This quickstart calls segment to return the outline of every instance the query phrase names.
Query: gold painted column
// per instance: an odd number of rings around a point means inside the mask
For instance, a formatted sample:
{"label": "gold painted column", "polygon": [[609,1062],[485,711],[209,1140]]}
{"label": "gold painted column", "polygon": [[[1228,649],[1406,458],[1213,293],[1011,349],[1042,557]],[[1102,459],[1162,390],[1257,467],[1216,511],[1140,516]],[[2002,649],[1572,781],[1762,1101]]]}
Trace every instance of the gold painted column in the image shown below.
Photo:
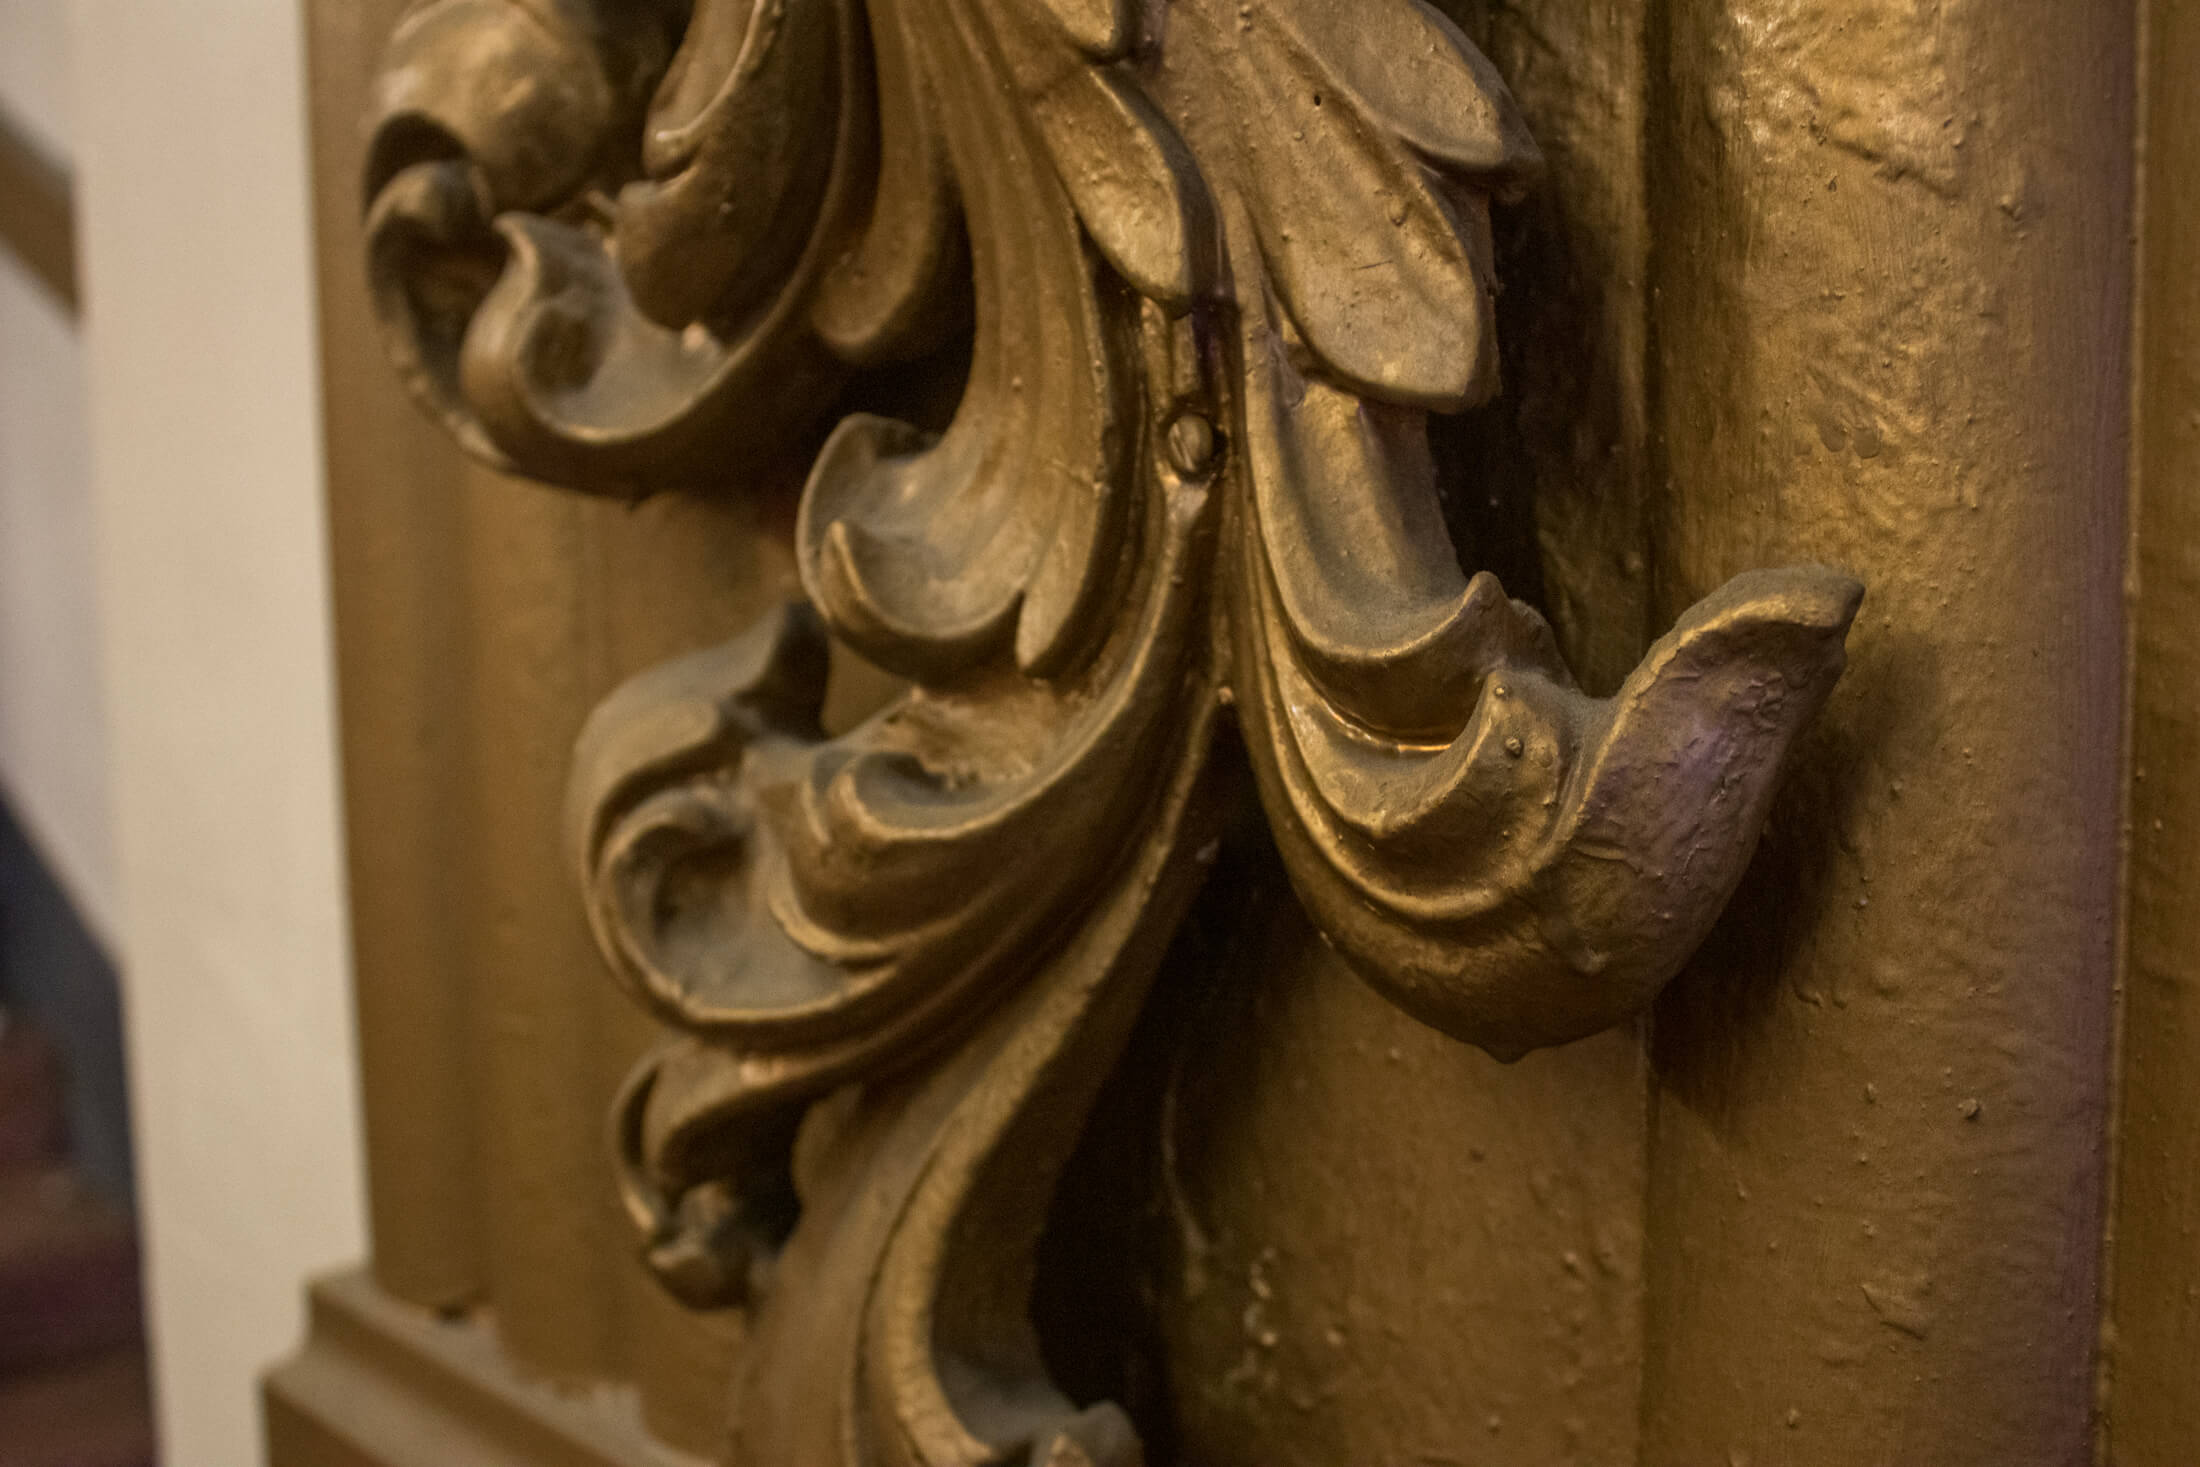
{"label": "gold painted column", "polygon": [[[1310,1467],[1390,1461],[1631,1462],[1637,1460],[1647,1085],[1640,1030],[1630,1026],[1504,1065],[1405,1016],[1354,977],[1280,890],[1256,899],[1229,938],[1215,996],[1186,1008],[1173,1072],[1143,1082],[1167,1090],[1168,1204],[1192,1261],[1158,1273],[1183,1460],[1222,1467]],[[1504,394],[1485,409],[1432,423],[1464,561],[1547,603],[1570,663],[1596,692],[1614,689],[1650,642],[1641,505],[1648,465],[1643,363],[1646,305],[1642,0],[1448,0],[1443,5],[1502,71],[1545,157],[1546,177],[1496,219]]]}
{"label": "gold painted column", "polygon": [[[909,991],[981,975],[987,998],[937,1035],[925,1010],[851,1014],[880,1049],[788,1095],[820,1107],[799,1158],[805,1217],[778,1239],[734,1238],[776,1259],[745,1354],[732,1308],[686,1312],[644,1278],[603,1151],[607,1097],[656,1027],[609,983],[586,932],[560,822],[569,751],[587,710],[625,677],[723,638],[796,590],[789,549],[797,484],[820,432],[759,484],[660,494],[637,507],[468,468],[400,393],[359,290],[364,80],[401,4],[311,8],[339,631],[376,1280],[323,1290],[313,1342],[276,1377],[278,1460],[405,1461],[423,1419],[502,1460],[659,1461],[667,1447],[722,1454],[731,1411],[756,1463],[924,1449],[944,1463],[1009,1458],[991,1433],[1034,1400],[1059,1440],[1120,1463],[1327,1467],[1360,1462],[2180,1467],[2199,1428],[2194,567],[2200,295],[2190,279],[2196,23],[2159,0],[2148,54],[2155,82],[2142,114],[2132,15],[2044,0],[1437,0],[1482,46],[1516,98],[1548,168],[1493,216],[1504,395],[1434,427],[1445,521],[1469,566],[1550,610],[1570,662],[1591,694],[1608,694],[1658,632],[1732,574],[1814,560],[1869,587],[1848,669],[1732,905],[1651,1019],[1614,1009],[1603,1033],[1501,1064],[1394,1006],[1400,936],[1356,953],[1361,905],[1320,898],[1348,862],[1380,854],[1393,810],[1379,790],[1326,845],[1301,814],[1331,793],[1249,815],[1227,843],[1155,829],[1152,873],[1220,862],[1084,1149],[1069,1162],[1043,1246],[1038,1212],[1081,1098],[1113,1061],[1048,995],[1066,937],[992,933]],[[1007,6],[869,6],[929,80],[873,117],[866,101],[838,124],[887,129],[857,170],[953,165],[945,210],[978,248],[982,336],[970,420],[1023,431],[1041,367],[1090,360],[1120,381],[1031,430],[1049,465],[1092,425],[1096,464],[1067,476],[1206,523],[1190,506],[1235,495],[1215,525],[1090,553],[1096,624],[1230,623],[1227,695],[1172,641],[1123,704],[1205,737],[1211,695],[1234,728],[1217,762],[1254,761],[1273,786],[1306,758],[1278,711],[1335,690],[1308,676],[1286,631],[1278,578],[1346,564],[1390,521],[1286,516],[1418,489],[1412,456],[1327,458],[1334,423],[1415,422],[1427,383],[1390,377],[1471,333],[1430,316],[1386,341],[1369,325],[1395,297],[1362,281],[1428,247],[1451,259],[1479,313],[1483,240],[1446,240],[1491,180],[1328,237],[1365,181],[1335,160],[1273,172],[1248,161],[1295,147],[1369,147],[1401,200],[1422,184],[1440,111],[1382,59],[1445,53],[1419,43],[1347,53],[1421,14],[1403,0],[1179,1],[1162,56],[1115,59],[1109,36],[1021,29]],[[1238,234],[1228,290],[1202,304],[1219,330],[1283,297],[1308,320],[1265,330],[1333,362],[1307,382],[1172,317],[1168,242],[1062,190],[1104,175],[1036,78],[1080,77],[1167,134],[1147,162],[1202,170]],[[845,673],[813,773],[845,755],[936,778],[928,813],[985,788],[984,749],[1071,683],[1009,660],[973,675],[947,638],[918,670],[919,702],[970,715],[914,738],[851,733]],[[1079,800],[962,861],[872,886],[858,843],[822,835],[818,911],[854,929],[1002,874],[1071,870],[1104,893],[1143,838],[1127,824],[1056,842]],[[1643,822],[1585,843],[1584,868],[1665,877],[1710,843],[1656,842],[1729,795],[1702,724],[1679,719],[1645,759]],[[887,495],[875,535],[835,489],[847,454],[811,490],[814,514],[916,558],[880,586],[988,578],[931,533],[982,512]],[[794,1033],[694,1016],[724,996],[696,973],[653,974],[740,1085]],[[1257,106],[1206,106],[1288,68],[1238,67],[1282,16],[1321,26],[1311,71]],[[763,919],[753,888],[630,902],[611,913],[654,954],[674,918]],[[738,1128],[663,1171],[708,1213],[713,1189],[775,1185]],[[1739,675],[1738,739],[1780,728],[1812,668]],[[1476,821],[1383,857],[1414,897],[1451,898],[1441,866]],[[705,801],[745,777],[739,738],[684,750],[676,789]],[[1393,770],[1425,758],[1427,731],[1336,705],[1330,726],[1379,743]],[[1335,297],[1262,275],[1310,239],[1354,269]],[[1659,944],[1673,914],[1655,906],[1539,995]],[[740,462],[788,404],[766,391],[693,465]],[[983,516],[1046,488],[1046,477],[981,454]],[[577,258],[628,264],[666,243],[600,218]],[[714,180],[694,256],[756,266],[712,234],[752,174]],[[1115,792],[1158,764],[1041,765],[1063,789]],[[952,357],[862,391],[943,398],[962,385]],[[514,200],[500,217],[529,230],[583,217],[600,199]],[[1335,624],[1351,630],[1403,575],[1339,580]],[[1015,1280],[1032,1247],[1047,1348],[1023,1351]],[[822,609],[841,635],[893,661],[892,618]],[[2134,121],[2146,143],[2138,340],[2131,249]],[[713,694],[744,716],[791,721],[773,679]],[[788,971],[837,995],[872,952]],[[1133,991],[1163,939],[1121,920]],[[1047,61],[982,89],[962,82],[1026,48]],[[783,851],[791,797],[739,838]],[[886,1383],[845,1419],[822,1381]],[[1084,309],[1123,359],[1056,331]],[[537,465],[598,490],[626,483],[603,466]],[[820,231],[819,269],[872,259]],[[774,137],[740,139],[742,163],[787,162]],[[817,98],[825,72],[792,66],[790,97]],[[694,74],[748,53],[718,34]],[[1112,26],[1132,12],[1028,7]],[[915,257],[924,241],[884,235],[883,254]]]}
{"label": "gold painted column", "polygon": [[2006,1466],[2087,1461],[2092,1432],[2118,891],[2133,50],[2128,14],[2106,6],[1728,0],[1665,9],[1653,145],[1655,393],[1664,464],[1652,535],[1661,618],[1744,566],[1817,559],[1853,570],[1869,587],[1842,688],[1800,754],[1755,866],[1708,946],[1656,1011],[1644,1463]]}
{"label": "gold painted column", "polygon": [[653,1024],[603,976],[563,843],[564,794],[573,743],[590,708],[629,673],[719,638],[793,591],[785,550],[762,529],[754,499],[669,496],[631,507],[547,492],[540,486],[469,469],[462,485],[470,626],[464,665],[446,674],[466,690],[471,780],[465,801],[439,814],[471,840],[458,892],[466,902],[474,1025],[468,1063],[479,1093],[479,1181],[488,1290],[502,1346],[520,1366],[558,1383],[632,1379],[672,1439],[703,1450],[717,1441],[733,1326],[729,1318],[678,1310],[641,1268],[629,1224],[614,1202],[604,1119],[619,1081],[653,1038]]}
{"label": "gold painted column", "polygon": [[386,359],[366,298],[359,218],[367,87],[405,0],[309,7],[321,328],[348,844],[371,1205],[373,1290],[346,1283],[322,1300],[316,1348],[276,1377],[277,1398],[373,1402],[343,1371],[362,1318],[389,1340],[435,1341],[440,1321],[493,1321],[497,1356],[525,1388],[626,1390],[657,1440],[703,1453],[718,1443],[737,1327],[731,1316],[682,1311],[644,1273],[614,1195],[602,1114],[616,1085],[653,1035],[649,1021],[608,983],[583,920],[559,825],[572,740],[592,704],[631,671],[724,636],[794,589],[784,543],[791,491],[661,499],[633,508],[560,495],[471,466],[406,395]]}
{"label": "gold painted column", "polygon": [[2200,268],[2200,10],[2180,0],[2152,0],[2144,8],[2139,309],[2137,314],[2132,736],[2122,1088],[2118,1137],[2118,1201],[2114,1216],[2107,1445],[2113,1467],[2166,1467],[2189,1460],[2200,1437],[2200,974],[2200,586]]}
{"label": "gold painted column", "polygon": [[466,858],[463,826],[449,817],[466,800],[468,724],[461,671],[466,661],[462,463],[406,398],[378,349],[359,262],[360,128],[372,63],[403,6],[402,0],[307,7],[319,318],[345,824],[374,1268],[380,1285],[398,1299],[434,1309],[457,1309],[477,1299],[486,1281],[478,1201],[476,1086],[470,1056],[465,904],[453,889]]}

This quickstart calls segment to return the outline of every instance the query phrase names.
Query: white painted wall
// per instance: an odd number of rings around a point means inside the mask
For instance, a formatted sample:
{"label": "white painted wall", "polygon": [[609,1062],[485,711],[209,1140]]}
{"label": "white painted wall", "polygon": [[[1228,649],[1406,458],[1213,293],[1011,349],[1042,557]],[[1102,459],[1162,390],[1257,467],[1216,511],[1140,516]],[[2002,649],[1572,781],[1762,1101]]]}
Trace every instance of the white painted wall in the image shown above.
{"label": "white painted wall", "polygon": [[[99,654],[83,364],[76,332],[64,309],[14,257],[0,250],[0,791],[97,936],[106,940],[115,929],[116,903],[107,801],[106,749],[98,680]],[[15,125],[58,160],[69,155],[70,133],[66,0],[0,0],[0,106]]]}
{"label": "white painted wall", "polygon": [[300,1340],[303,1278],[365,1252],[346,938],[341,891],[309,252],[300,27],[296,0],[0,0],[0,101],[71,155],[77,175],[86,309],[80,356],[63,323],[0,264],[0,777],[74,894],[116,950],[123,973],[164,1462],[170,1467],[246,1467],[261,1460],[254,1377]]}
{"label": "white painted wall", "polygon": [[11,256],[0,254],[0,792],[96,937],[110,940],[117,920],[107,801],[106,751],[98,674],[100,664],[82,355],[72,322],[48,291]]}
{"label": "white painted wall", "polygon": [[72,87],[69,63],[69,0],[0,0],[0,101],[14,121],[58,157],[66,157],[71,150]]}

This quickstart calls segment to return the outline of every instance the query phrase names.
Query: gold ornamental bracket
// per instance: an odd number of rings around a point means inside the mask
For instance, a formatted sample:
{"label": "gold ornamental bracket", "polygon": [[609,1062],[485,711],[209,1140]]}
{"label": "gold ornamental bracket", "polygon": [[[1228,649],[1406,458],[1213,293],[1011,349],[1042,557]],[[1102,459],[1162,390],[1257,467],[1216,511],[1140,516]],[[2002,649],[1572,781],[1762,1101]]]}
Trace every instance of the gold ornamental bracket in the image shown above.
{"label": "gold ornamental bracket", "polygon": [[[426,0],[394,36],[378,95],[366,183],[371,281],[396,364],[417,396],[478,456],[585,492],[626,496],[737,477],[731,466],[818,420],[842,379],[968,336],[968,382],[941,432],[859,413],[834,425],[811,469],[794,535],[808,604],[637,679],[597,710],[577,752],[567,825],[593,928],[619,982],[678,1034],[630,1080],[616,1120],[623,1188],[660,1277],[691,1303],[747,1302],[756,1320],[732,1416],[738,1462],[1122,1465],[1142,1460],[1136,1430],[1116,1406],[1075,1407],[1049,1383],[1026,1311],[1036,1243],[1054,1183],[1216,847],[1229,769],[1242,749],[1285,869],[1318,929],[1371,985],[1433,1028],[1508,1058],[1620,1024],[1648,1005],[1706,933],[1748,865],[1789,749],[1833,688],[1862,588],[1824,567],[1750,572],[1688,611],[1610,699],[1579,690],[1540,615],[1463,565],[1441,514],[1426,424],[1497,391],[1490,205],[1531,185],[1540,159],[1491,65],[1423,0],[696,0]],[[828,738],[817,720],[830,639],[909,679],[907,695],[851,732]]]}

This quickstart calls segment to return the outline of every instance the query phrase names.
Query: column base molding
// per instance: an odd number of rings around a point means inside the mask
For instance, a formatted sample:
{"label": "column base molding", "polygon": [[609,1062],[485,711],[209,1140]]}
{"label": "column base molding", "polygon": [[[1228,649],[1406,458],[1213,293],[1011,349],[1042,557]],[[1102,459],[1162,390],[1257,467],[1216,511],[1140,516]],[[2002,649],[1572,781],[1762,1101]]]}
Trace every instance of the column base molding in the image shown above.
{"label": "column base molding", "polygon": [[492,1326],[477,1318],[452,1320],[390,1298],[360,1269],[321,1280],[311,1288],[307,1343],[299,1353],[271,1370],[263,1384],[270,1459],[292,1467],[705,1467],[702,1460],[667,1447],[646,1430],[634,1391],[617,1387],[563,1389],[520,1372],[503,1352]]}

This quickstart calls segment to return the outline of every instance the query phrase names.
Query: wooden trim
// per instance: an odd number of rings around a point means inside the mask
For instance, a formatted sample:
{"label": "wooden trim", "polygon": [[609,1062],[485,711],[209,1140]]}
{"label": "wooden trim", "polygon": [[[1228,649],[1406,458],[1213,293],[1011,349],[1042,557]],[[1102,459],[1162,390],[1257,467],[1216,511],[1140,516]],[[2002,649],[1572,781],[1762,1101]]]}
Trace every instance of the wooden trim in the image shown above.
{"label": "wooden trim", "polygon": [[72,316],[79,312],[74,196],[69,170],[53,161],[41,145],[33,141],[13,118],[0,111],[0,240],[59,300]]}
{"label": "wooden trim", "polygon": [[702,1460],[666,1448],[644,1428],[639,1400],[631,1388],[566,1392],[517,1371],[492,1328],[476,1316],[454,1319],[391,1299],[361,1270],[324,1279],[312,1288],[308,1346],[269,1374],[263,1384],[270,1457],[291,1467],[704,1467]]}

